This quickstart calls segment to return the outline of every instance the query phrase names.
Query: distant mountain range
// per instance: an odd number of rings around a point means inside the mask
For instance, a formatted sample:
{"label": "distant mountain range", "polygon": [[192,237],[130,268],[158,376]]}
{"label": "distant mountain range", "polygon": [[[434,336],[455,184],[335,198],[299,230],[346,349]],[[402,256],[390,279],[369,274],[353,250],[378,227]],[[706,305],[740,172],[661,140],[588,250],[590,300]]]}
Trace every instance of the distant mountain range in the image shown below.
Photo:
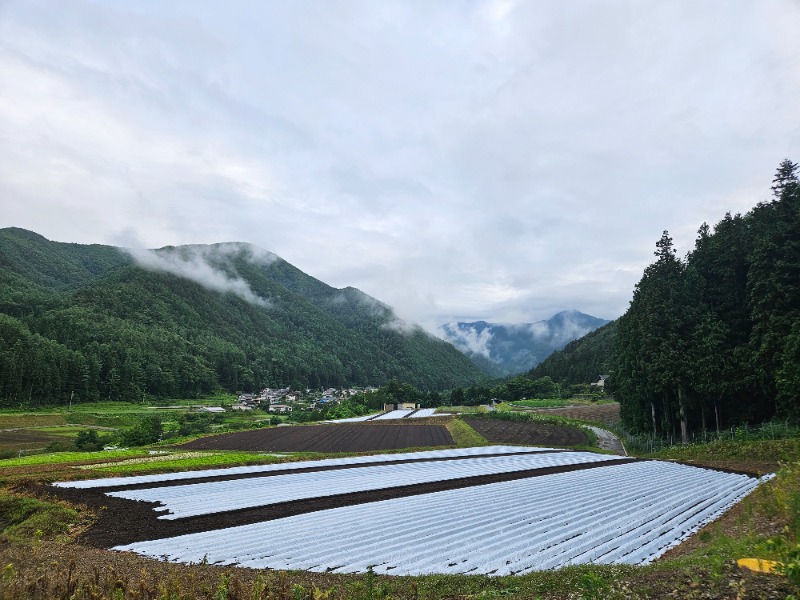
{"label": "distant mountain range", "polygon": [[440,326],[442,337],[471,358],[474,364],[487,374],[498,376],[527,372],[544,360],[554,352],[563,348],[566,344],[587,334],[608,323],[609,321],[573,310],[561,312],[549,319],[532,323],[510,324],[496,324],[483,321],[473,322],[453,322]]}
{"label": "distant mountain range", "polygon": [[76,400],[140,400],[145,396],[168,398],[197,396],[218,390],[247,391],[269,386],[324,387],[383,384],[394,378],[432,391],[476,383],[485,377],[468,359],[449,344],[397,318],[390,307],[354,288],[336,289],[308,275],[272,253],[252,245],[239,243],[167,247],[152,251],[54,242],[32,232],[16,228],[0,229],[0,406],[62,402],[74,394]]}

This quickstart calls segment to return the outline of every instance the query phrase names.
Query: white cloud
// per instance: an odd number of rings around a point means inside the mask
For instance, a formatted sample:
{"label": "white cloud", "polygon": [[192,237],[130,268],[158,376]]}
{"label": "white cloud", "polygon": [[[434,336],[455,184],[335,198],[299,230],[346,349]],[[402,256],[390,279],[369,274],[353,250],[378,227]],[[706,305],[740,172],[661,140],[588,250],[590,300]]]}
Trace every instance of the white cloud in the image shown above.
{"label": "white cloud", "polygon": [[169,273],[195,282],[208,289],[224,293],[231,293],[253,304],[266,308],[271,306],[269,300],[256,295],[247,282],[237,274],[230,259],[237,254],[243,253],[248,260],[266,266],[278,258],[265,250],[247,244],[225,243],[212,246],[184,246],[179,249],[171,249],[151,250],[139,248],[124,248],[134,260],[145,269]]}
{"label": "white cloud", "polygon": [[239,240],[272,250],[302,270],[336,287],[354,286],[396,308],[404,321],[423,323],[428,330],[450,320],[537,321],[568,307],[609,319],[622,313],[663,229],[669,229],[681,254],[690,250],[699,224],[716,222],[728,211],[745,211],[768,196],[772,173],[782,158],[800,158],[800,53],[795,34],[800,28],[800,7],[788,0],[743,0],[543,3],[488,0],[471,3],[381,2],[346,0],[228,4],[195,0],[161,2],[11,1],[0,4],[0,193],[5,201],[0,226],[23,226],[60,241],[113,242],[120,231],[131,231],[148,247]]}
{"label": "white cloud", "polygon": [[486,328],[481,330],[471,327],[467,323],[463,326],[459,323],[454,323],[443,324],[442,329],[445,333],[445,339],[462,351],[479,355],[490,358],[490,350],[489,346],[494,336],[490,329]]}

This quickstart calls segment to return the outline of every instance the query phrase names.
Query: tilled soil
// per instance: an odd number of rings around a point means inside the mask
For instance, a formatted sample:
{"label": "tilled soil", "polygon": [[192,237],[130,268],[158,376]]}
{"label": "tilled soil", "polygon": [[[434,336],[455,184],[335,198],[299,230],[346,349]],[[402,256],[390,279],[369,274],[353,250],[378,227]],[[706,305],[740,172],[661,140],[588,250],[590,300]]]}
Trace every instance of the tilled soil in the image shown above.
{"label": "tilled soil", "polygon": [[314,425],[268,428],[204,437],[182,445],[181,448],[197,450],[202,449],[225,450],[294,452],[361,452],[426,447],[448,446],[455,444],[445,425],[385,424],[374,422],[330,425]]}
{"label": "tilled soil", "polygon": [[577,406],[558,408],[543,408],[533,409],[532,412],[548,414],[574,419],[607,423],[613,423],[620,420],[619,403],[613,403],[611,404],[603,404],[584,406]]}
{"label": "tilled soil", "polygon": [[548,423],[543,423],[508,421],[494,419],[465,417],[464,421],[490,442],[495,443],[510,443],[537,446],[571,446],[588,444],[588,436],[577,428],[565,427]]}

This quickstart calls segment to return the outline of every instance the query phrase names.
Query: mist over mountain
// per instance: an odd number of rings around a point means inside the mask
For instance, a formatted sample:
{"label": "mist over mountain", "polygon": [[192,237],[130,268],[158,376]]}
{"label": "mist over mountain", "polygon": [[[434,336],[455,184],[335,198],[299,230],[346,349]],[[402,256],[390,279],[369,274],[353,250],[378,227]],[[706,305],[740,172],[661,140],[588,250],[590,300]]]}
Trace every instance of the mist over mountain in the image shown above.
{"label": "mist over mountain", "polygon": [[31,404],[61,401],[73,394],[80,400],[140,400],[144,397],[192,397],[219,390],[252,390],[271,385],[307,387],[386,384],[392,377],[424,389],[438,390],[477,382],[484,377],[469,359],[449,344],[398,318],[390,307],[354,288],[336,289],[308,275],[272,253],[249,244],[231,243],[169,247],[153,250],[59,243],[19,228],[0,229],[0,404]]}
{"label": "mist over mountain", "polygon": [[575,310],[561,312],[549,319],[532,323],[508,324],[497,324],[484,321],[470,322],[454,322],[445,324],[440,327],[443,337],[472,359],[473,363],[485,373],[495,376],[501,376],[528,371],[540,363],[557,350],[561,349],[570,342],[581,337],[610,322]]}

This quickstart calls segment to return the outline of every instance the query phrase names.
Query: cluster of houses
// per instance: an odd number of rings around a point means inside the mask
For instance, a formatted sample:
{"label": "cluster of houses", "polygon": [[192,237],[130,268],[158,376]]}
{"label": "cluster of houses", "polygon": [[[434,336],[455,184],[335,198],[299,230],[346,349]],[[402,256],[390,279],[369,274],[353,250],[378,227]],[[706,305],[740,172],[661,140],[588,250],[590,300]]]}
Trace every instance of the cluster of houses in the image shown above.
{"label": "cluster of houses", "polygon": [[293,408],[290,403],[294,403],[303,400],[308,401],[311,407],[338,402],[360,393],[376,392],[378,388],[368,387],[360,390],[352,389],[342,389],[330,388],[323,390],[320,397],[318,391],[307,389],[303,392],[299,391],[294,391],[288,388],[266,388],[257,394],[239,394],[237,402],[231,405],[232,410],[251,410],[255,408],[266,408],[269,412],[280,413],[291,413]]}
{"label": "cluster of houses", "polygon": [[257,394],[240,394],[237,398],[237,402],[231,405],[232,410],[240,410],[244,411],[256,408],[267,408],[269,412],[284,413],[292,412],[292,407],[287,403],[298,401],[301,395],[300,392],[296,392],[288,388],[266,388]]}

